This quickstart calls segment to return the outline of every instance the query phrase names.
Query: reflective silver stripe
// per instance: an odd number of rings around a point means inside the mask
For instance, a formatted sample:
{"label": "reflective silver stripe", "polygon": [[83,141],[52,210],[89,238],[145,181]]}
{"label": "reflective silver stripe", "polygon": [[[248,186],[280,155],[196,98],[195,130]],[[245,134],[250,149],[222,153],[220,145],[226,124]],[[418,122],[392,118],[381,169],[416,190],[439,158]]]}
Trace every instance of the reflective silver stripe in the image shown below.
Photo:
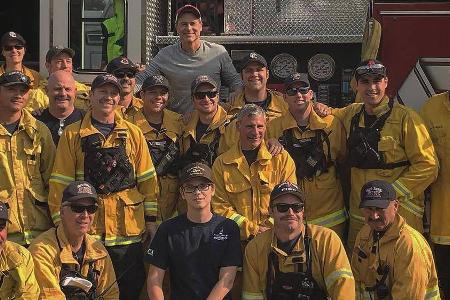
{"label": "reflective silver stripe", "polygon": [[353,275],[352,271],[348,269],[343,268],[332,272],[325,278],[325,283],[327,290],[330,290],[333,285],[335,284],[338,279],[343,278],[352,278],[353,280]]}
{"label": "reflective silver stripe", "polygon": [[264,295],[261,293],[255,293],[247,292],[243,291],[242,294],[242,300],[264,300]]}

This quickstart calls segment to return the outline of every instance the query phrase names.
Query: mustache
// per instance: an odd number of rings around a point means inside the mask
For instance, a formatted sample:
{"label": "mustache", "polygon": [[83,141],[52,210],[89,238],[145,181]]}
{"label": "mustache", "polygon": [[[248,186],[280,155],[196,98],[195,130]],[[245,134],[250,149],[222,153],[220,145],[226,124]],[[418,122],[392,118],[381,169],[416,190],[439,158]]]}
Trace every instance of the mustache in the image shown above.
{"label": "mustache", "polygon": [[70,96],[66,95],[67,96],[55,96],[55,100],[59,101],[64,100],[70,101],[71,100]]}

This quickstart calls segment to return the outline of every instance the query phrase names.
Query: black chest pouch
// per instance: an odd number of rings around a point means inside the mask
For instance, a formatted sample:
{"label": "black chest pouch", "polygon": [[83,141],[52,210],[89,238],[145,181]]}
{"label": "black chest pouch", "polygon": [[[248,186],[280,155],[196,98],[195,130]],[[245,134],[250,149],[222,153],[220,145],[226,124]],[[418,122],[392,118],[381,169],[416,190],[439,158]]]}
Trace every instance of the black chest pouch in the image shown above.
{"label": "black chest pouch", "polygon": [[217,157],[217,151],[219,146],[220,134],[219,128],[216,127],[213,140],[210,144],[206,144],[197,142],[191,137],[190,143],[190,147],[187,152],[183,156],[182,161],[182,165],[185,166],[192,163],[200,162],[206,164],[211,167]]}
{"label": "black chest pouch", "polygon": [[164,139],[158,140],[147,141],[151,156],[157,175],[162,176],[169,174],[176,175],[179,168],[180,148],[177,142],[175,142],[166,136]]}
{"label": "black chest pouch", "polygon": [[[290,154],[294,161],[296,166],[296,175],[298,179],[306,178],[310,179],[328,171],[328,167],[332,165],[330,144],[328,136],[323,130],[315,130],[315,136],[303,139],[297,139],[294,137],[292,128],[285,131],[280,139],[280,143],[286,148],[286,151]],[[328,149],[328,156],[326,156],[323,147],[324,140],[326,142]]]}
{"label": "black chest pouch", "polygon": [[96,189],[98,193],[107,195],[111,193],[118,192],[136,186],[136,181],[134,169],[126,153],[125,147],[126,137],[121,138],[121,142],[118,147],[102,148],[102,140],[100,134],[94,134],[83,138],[81,140],[83,151],[85,156],[84,167],[85,175],[85,180],[92,184]]}

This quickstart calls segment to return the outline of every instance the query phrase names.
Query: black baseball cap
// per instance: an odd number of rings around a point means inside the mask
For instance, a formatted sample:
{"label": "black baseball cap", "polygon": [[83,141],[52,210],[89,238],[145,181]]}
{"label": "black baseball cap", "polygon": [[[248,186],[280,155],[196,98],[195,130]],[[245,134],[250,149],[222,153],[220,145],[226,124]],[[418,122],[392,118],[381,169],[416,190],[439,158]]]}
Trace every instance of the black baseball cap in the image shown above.
{"label": "black baseball cap", "polygon": [[361,192],[361,201],[359,206],[360,208],[371,207],[375,207],[384,209],[388,207],[390,202],[396,200],[397,198],[395,190],[391,184],[385,181],[381,180],[374,180],[368,182],[362,187]]}
{"label": "black baseball cap", "polygon": [[255,52],[251,52],[247,54],[241,61],[240,67],[241,71],[249,64],[253,62],[254,62],[258,63],[266,68],[268,67],[268,65],[266,59],[261,55]]}
{"label": "black baseball cap", "polygon": [[50,62],[53,58],[61,53],[65,53],[69,55],[72,59],[74,57],[75,53],[76,52],[72,49],[67,47],[59,46],[61,45],[57,45],[52,47],[47,51],[46,58],[46,62]]}
{"label": "black baseball cap", "polygon": [[4,220],[9,221],[8,209],[8,205],[5,203],[0,201],[0,220]]}
{"label": "black baseball cap", "polygon": [[117,71],[120,70],[130,70],[136,73],[137,73],[138,69],[137,65],[132,62],[131,60],[126,57],[122,56],[120,56],[115,58],[109,62],[106,68],[106,72],[110,74],[112,74]]}
{"label": "black baseball cap", "polygon": [[27,88],[31,88],[31,82],[30,78],[26,75],[19,71],[8,71],[10,72],[3,73],[0,77],[0,86],[22,85],[26,86]]}
{"label": "black baseball cap", "polygon": [[62,198],[62,202],[74,202],[80,199],[83,199],[88,198],[94,200],[94,202],[97,202],[97,194],[95,189],[89,182],[85,181],[73,181],[64,189]]}
{"label": "black baseball cap", "polygon": [[177,23],[179,18],[184,14],[186,13],[190,13],[194,15],[196,18],[201,20],[201,14],[197,7],[187,4],[189,5],[185,5],[177,10],[176,16],[175,23]]}
{"label": "black baseball cap", "polygon": [[304,203],[305,201],[305,196],[302,190],[295,184],[288,181],[285,181],[275,186],[270,195],[270,203],[272,202],[277,198],[283,195],[290,194],[296,196],[299,200],[300,202]]}
{"label": "black baseball cap", "polygon": [[144,90],[157,86],[165,87],[165,88],[169,89],[169,84],[168,79],[161,75],[153,75],[148,77],[144,80],[144,81],[142,85],[142,90]]}
{"label": "black baseball cap", "polygon": [[386,77],[387,71],[386,72],[386,67],[383,65],[381,61],[374,59],[369,59],[363,61],[359,63],[355,69],[354,75],[356,80],[360,78],[365,75],[378,75],[384,77]]}
{"label": "black baseball cap", "polygon": [[310,83],[308,78],[308,74],[304,73],[293,73],[286,78],[284,82],[285,88],[288,88],[292,86],[293,84],[298,83],[303,83],[305,87],[310,87]]}
{"label": "black baseball cap", "polygon": [[191,92],[194,93],[201,84],[207,83],[213,86],[214,86],[215,89],[217,89],[217,84],[215,80],[213,78],[208,75],[200,75],[196,77],[196,79],[192,82],[191,87]]}
{"label": "black baseball cap", "polygon": [[23,46],[27,45],[25,39],[19,34],[15,32],[11,31],[3,34],[0,41],[2,47],[9,43],[10,42],[15,42],[15,45]]}
{"label": "black baseball cap", "polygon": [[210,182],[213,182],[212,177],[212,172],[210,168],[210,167],[205,164],[196,162],[198,163],[192,163],[186,166],[181,170],[180,177],[180,183],[182,184],[189,180],[190,179],[198,177],[204,178]]}
{"label": "black baseball cap", "polygon": [[111,84],[115,86],[119,89],[119,92],[122,92],[122,87],[119,81],[114,75],[110,74],[100,74],[102,75],[98,75],[94,80],[91,85],[91,90],[93,90],[106,84]]}

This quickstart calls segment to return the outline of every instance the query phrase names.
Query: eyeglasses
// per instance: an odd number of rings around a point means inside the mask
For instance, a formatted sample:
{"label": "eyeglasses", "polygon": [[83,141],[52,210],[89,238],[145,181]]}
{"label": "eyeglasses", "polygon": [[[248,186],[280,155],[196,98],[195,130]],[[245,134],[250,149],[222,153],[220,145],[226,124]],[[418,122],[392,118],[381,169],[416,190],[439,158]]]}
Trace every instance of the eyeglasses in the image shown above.
{"label": "eyeglasses", "polygon": [[10,46],[6,45],[8,46],[4,46],[3,49],[6,51],[12,51],[13,49],[20,50],[21,50],[25,47],[21,45],[16,45]]}
{"label": "eyeglasses", "polygon": [[85,210],[86,212],[87,210],[88,214],[92,214],[96,212],[98,208],[98,205],[92,204],[94,205],[87,205],[89,206],[82,205],[70,204],[69,206],[73,212],[78,213],[84,213]]}
{"label": "eyeglasses", "polygon": [[355,73],[359,76],[360,76],[372,73],[373,74],[384,74],[386,73],[386,69],[384,65],[380,64],[373,64],[371,65],[366,65],[356,68]]}
{"label": "eyeglasses", "polygon": [[185,185],[182,187],[184,192],[189,193],[193,193],[197,190],[201,192],[203,192],[207,190],[211,185],[211,183],[202,183],[200,184],[195,186],[193,185]]}
{"label": "eyeglasses", "polygon": [[281,213],[285,213],[286,212],[291,208],[294,213],[298,213],[302,211],[304,207],[304,205],[299,203],[290,204],[284,203],[278,203],[273,206],[274,207],[276,207],[277,211]]}
{"label": "eyeglasses", "polygon": [[292,87],[293,88],[286,89],[286,94],[289,96],[293,96],[297,94],[299,92],[303,95],[307,94],[309,92],[310,88],[308,87],[300,87],[296,88]]}
{"label": "eyeglasses", "polygon": [[134,72],[123,72],[119,71],[121,72],[116,72],[115,71],[114,76],[119,79],[123,79],[126,75],[129,78],[134,78],[136,73]]}
{"label": "eyeglasses", "polygon": [[208,91],[206,92],[196,92],[194,93],[194,97],[198,99],[203,99],[207,96],[210,99],[217,97],[218,91]]}

